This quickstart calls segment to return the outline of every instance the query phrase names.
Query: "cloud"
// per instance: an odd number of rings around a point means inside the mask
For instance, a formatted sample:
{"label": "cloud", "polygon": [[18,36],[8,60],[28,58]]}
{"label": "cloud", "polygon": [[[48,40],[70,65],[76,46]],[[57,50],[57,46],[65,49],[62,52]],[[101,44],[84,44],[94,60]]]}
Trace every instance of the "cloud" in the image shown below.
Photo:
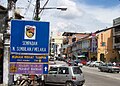
{"label": "cloud", "polygon": [[86,7],[86,5],[82,5],[82,9],[88,13],[89,14],[93,16],[100,21],[104,23],[112,23],[112,21],[113,19],[118,17],[120,12],[119,6],[107,8],[102,7],[98,6],[91,6],[87,5]]}
{"label": "cloud", "polygon": [[[77,0],[50,0],[46,7],[67,7],[67,11],[62,12],[64,11],[54,10],[45,10],[40,14],[41,20],[42,21],[46,21],[50,22],[50,31],[55,32],[53,33],[62,32],[94,32],[101,29],[105,29],[106,27],[110,27],[112,26],[112,22],[115,18],[119,17],[120,11],[119,6],[113,7],[114,6],[107,8],[109,7],[105,8],[98,6],[92,6],[84,3],[80,3],[83,0],[79,0],[79,2],[79,4]],[[29,9],[26,14],[26,18],[27,16],[29,20],[30,16],[31,17],[34,10],[34,6],[31,5]],[[25,7],[29,6],[27,1],[25,5],[25,2],[18,2],[19,5],[23,4],[22,5]],[[44,0],[40,2],[42,3],[41,4],[45,2],[45,0]],[[22,13],[25,12],[24,10]],[[36,0],[32,0],[34,1]],[[20,3],[22,4],[19,4]]]}

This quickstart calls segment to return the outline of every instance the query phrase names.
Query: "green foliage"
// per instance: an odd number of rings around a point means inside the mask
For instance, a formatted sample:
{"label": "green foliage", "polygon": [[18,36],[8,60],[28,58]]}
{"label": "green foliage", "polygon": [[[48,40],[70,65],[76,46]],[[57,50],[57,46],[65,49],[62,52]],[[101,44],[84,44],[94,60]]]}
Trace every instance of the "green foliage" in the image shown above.
{"label": "green foliage", "polygon": [[34,17],[34,20],[36,20],[40,21],[40,17],[38,18]]}

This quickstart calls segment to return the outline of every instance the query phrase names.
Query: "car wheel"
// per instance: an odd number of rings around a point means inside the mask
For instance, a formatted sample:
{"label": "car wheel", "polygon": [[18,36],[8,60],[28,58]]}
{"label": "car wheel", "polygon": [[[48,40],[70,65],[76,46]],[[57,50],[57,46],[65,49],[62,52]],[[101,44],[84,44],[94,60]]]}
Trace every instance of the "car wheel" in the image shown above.
{"label": "car wheel", "polygon": [[119,73],[119,71],[116,72]]}
{"label": "car wheel", "polygon": [[93,66],[94,67],[96,67],[95,63]]}
{"label": "car wheel", "polygon": [[112,73],[112,70],[108,70],[109,73]]}
{"label": "car wheel", "polygon": [[38,86],[45,86],[45,82],[44,81],[40,81]]}
{"label": "car wheel", "polygon": [[102,71],[104,70],[100,69],[101,72],[104,72]]}
{"label": "car wheel", "polygon": [[74,86],[73,82],[66,82],[65,86]]}

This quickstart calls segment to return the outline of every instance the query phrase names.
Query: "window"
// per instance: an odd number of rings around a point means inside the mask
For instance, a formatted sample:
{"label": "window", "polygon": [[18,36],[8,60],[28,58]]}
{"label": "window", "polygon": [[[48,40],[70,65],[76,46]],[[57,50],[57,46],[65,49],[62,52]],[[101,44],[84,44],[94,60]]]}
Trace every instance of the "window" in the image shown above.
{"label": "window", "polygon": [[78,67],[73,67],[73,73],[76,74],[81,74],[82,72],[80,68]]}
{"label": "window", "polygon": [[49,73],[50,74],[57,74],[57,69],[59,68],[55,67],[51,67]]}
{"label": "window", "polygon": [[69,69],[66,67],[60,67],[59,70],[58,74],[69,74]]}
{"label": "window", "polygon": [[115,27],[115,32],[120,32],[120,26],[116,26],[118,27]]}
{"label": "window", "polygon": [[76,38],[72,38],[72,42],[75,42],[76,40]]}
{"label": "window", "polygon": [[115,39],[115,43],[120,43],[120,36],[116,36]]}

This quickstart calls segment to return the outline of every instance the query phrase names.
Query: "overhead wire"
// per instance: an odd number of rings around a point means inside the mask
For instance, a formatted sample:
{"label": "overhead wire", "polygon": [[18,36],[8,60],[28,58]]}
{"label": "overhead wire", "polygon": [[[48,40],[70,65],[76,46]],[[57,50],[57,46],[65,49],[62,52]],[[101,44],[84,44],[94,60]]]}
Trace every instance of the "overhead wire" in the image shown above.
{"label": "overhead wire", "polygon": [[28,10],[30,7],[32,0],[29,1],[29,0],[28,1],[29,3],[25,12],[24,15],[27,15],[25,14],[29,11]]}
{"label": "overhead wire", "polygon": [[[47,4],[48,4],[49,0],[47,0],[42,8],[44,9]],[[41,9],[39,13],[39,14],[44,10]]]}
{"label": "overhead wire", "polygon": [[[44,9],[47,4],[48,4],[49,0],[47,0],[43,6],[42,8],[44,8],[42,9],[40,8],[39,8],[40,10],[39,15],[40,13],[42,17],[43,12],[43,9]],[[32,17],[33,19],[36,12],[35,11],[36,7],[34,8],[33,17]]]}

